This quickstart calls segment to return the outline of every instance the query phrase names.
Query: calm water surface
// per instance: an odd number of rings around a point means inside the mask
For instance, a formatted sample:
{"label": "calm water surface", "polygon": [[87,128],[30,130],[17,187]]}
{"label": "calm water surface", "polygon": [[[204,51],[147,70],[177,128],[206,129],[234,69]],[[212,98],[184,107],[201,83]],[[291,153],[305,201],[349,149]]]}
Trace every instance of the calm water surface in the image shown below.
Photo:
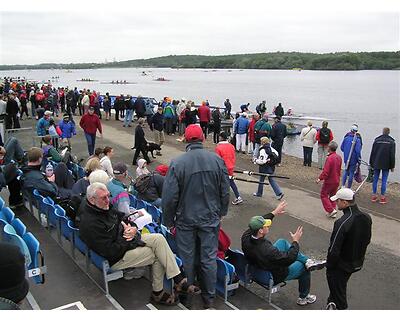
{"label": "calm water surface", "polygon": [[[400,71],[306,71],[276,70],[213,70],[191,69],[159,69],[130,68],[122,69],[74,70],[70,73],[63,70],[0,71],[0,76],[24,76],[30,79],[44,81],[59,75],[59,80],[54,86],[84,87],[116,95],[121,93],[154,97],[158,100],[165,96],[190,99],[198,103],[207,98],[212,105],[223,106],[224,99],[229,97],[235,111],[241,104],[250,102],[252,111],[261,100],[266,100],[269,112],[280,101],[286,111],[290,106],[296,114],[327,118],[336,140],[340,143],[344,135],[354,122],[358,123],[363,142],[362,158],[368,162],[373,139],[380,134],[384,126],[391,127],[391,134],[398,143],[400,136]],[[285,142],[284,151],[289,154],[302,157],[302,149],[299,137],[291,137]],[[136,84],[123,85],[101,84],[115,80],[125,80]],[[397,167],[390,175],[390,181],[400,181],[400,171]],[[99,82],[77,82],[84,77],[99,80]],[[163,77],[172,81],[160,82],[153,80],[158,77]],[[400,157],[397,151],[396,164],[400,166]],[[314,126],[320,126],[322,121],[314,121]],[[312,157],[317,160],[316,147]],[[294,121],[303,126],[306,121]],[[142,76],[142,71],[146,71],[147,76]]]}

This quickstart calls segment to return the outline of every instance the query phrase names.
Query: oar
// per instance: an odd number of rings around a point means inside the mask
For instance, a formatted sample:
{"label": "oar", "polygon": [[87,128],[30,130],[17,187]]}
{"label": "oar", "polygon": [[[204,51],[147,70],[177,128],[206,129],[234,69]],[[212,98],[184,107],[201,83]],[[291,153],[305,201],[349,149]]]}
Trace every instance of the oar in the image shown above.
{"label": "oar", "polygon": [[354,194],[357,194],[358,192],[361,188],[368,178],[368,175],[367,175],[358,187],[354,192]]}
{"label": "oar", "polygon": [[291,179],[289,177],[276,175],[270,174],[258,173],[250,171],[236,170],[234,170],[235,173],[239,173],[246,174],[250,176],[254,175],[255,176],[261,176],[277,178],[287,179]]}
{"label": "oar", "polygon": [[[255,183],[259,184],[260,182],[252,180],[242,179],[244,178],[233,177],[234,180],[242,181],[251,183]],[[260,183],[264,185],[269,185],[269,183],[265,182]]]}

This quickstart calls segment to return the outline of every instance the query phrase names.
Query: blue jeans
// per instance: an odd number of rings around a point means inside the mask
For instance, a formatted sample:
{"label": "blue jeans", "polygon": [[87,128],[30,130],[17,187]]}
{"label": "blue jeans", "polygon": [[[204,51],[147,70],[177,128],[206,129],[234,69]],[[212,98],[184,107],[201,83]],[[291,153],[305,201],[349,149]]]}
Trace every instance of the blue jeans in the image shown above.
{"label": "blue jeans", "polygon": [[[304,298],[308,295],[310,291],[310,286],[311,278],[310,271],[305,270],[305,264],[308,258],[308,257],[299,251],[296,261],[291,264],[288,268],[289,272],[285,280],[286,281],[298,279],[299,287],[299,294],[300,298]],[[291,243],[284,239],[279,239],[273,244],[277,249],[282,252],[287,252],[291,246]]]}
{"label": "blue jeans", "polygon": [[236,198],[240,197],[240,195],[236,184],[234,180],[233,179],[229,179],[230,186],[235,195]]}
{"label": "blue jeans", "polygon": [[345,169],[343,173],[342,182],[342,186],[345,186],[347,179],[347,187],[350,188],[351,188],[354,176],[356,169],[357,164],[353,164],[355,165],[349,165],[348,169],[347,170]]}
{"label": "blue jeans", "polygon": [[388,180],[389,170],[387,169],[374,169],[373,185],[372,186],[373,190],[373,194],[375,194],[377,193],[377,189],[380,173],[381,170],[382,172],[382,176],[381,191],[381,195],[384,196],[386,192],[387,180]]}
{"label": "blue jeans", "polygon": [[256,158],[258,158],[259,154],[260,143],[259,145],[259,143],[255,143],[254,145],[253,154],[253,159]]}
{"label": "blue jeans", "polygon": [[[282,194],[282,192],[279,186],[274,179],[275,178],[269,177],[268,176],[268,180],[276,196],[278,196]],[[260,184],[259,182],[257,193],[258,196],[262,196],[263,192],[264,185],[262,184],[265,180],[266,177],[264,176],[260,176],[259,179]],[[267,166],[260,166],[259,168],[259,172],[262,173],[269,174],[273,174],[274,172],[274,168]]]}
{"label": "blue jeans", "polygon": [[133,113],[134,110],[127,109],[125,115],[124,122],[124,126],[130,125],[132,121]]}
{"label": "blue jeans", "polygon": [[95,146],[96,134],[90,134],[85,132],[85,137],[87,141],[88,149],[89,156],[93,155],[94,153]]}

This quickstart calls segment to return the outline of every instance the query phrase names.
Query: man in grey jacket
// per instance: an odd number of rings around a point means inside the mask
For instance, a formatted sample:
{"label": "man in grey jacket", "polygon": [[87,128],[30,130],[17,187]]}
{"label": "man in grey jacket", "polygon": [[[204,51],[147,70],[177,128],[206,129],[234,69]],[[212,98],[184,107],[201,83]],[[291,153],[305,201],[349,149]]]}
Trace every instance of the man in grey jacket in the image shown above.
{"label": "man in grey jacket", "polygon": [[203,149],[202,142],[204,138],[202,130],[198,125],[189,125],[185,131],[185,139],[189,143],[186,148],[186,153],[171,161],[167,176],[164,185],[162,196],[163,223],[169,228],[176,226],[176,239],[179,256],[182,260],[187,276],[189,285],[194,283],[196,274],[195,269],[199,268],[203,303],[205,309],[212,308],[215,295],[215,290],[217,275],[217,260],[218,236],[221,218],[227,214],[229,202],[229,181],[227,169],[223,160],[215,154]]}

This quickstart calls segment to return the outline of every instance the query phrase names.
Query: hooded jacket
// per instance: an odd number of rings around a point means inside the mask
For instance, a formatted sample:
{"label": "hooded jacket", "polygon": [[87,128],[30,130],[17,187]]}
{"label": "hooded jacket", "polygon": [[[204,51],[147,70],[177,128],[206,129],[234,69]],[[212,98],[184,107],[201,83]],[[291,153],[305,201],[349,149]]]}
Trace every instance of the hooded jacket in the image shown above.
{"label": "hooded jacket", "polygon": [[144,164],[147,163],[146,160],[141,158],[142,159],[139,159],[137,163],[138,165],[137,169],[136,170],[136,177],[138,177],[144,174],[148,174],[151,172],[146,168],[148,167],[144,167]]}
{"label": "hooded jacket", "polygon": [[67,121],[61,120],[60,122],[59,120],[58,126],[60,129],[62,133],[61,134],[61,138],[70,138],[74,135],[76,135],[76,133],[75,124],[71,121]]}
{"label": "hooded jacket", "polygon": [[383,134],[375,139],[372,148],[370,158],[370,164],[372,168],[377,169],[385,169],[383,170],[393,169],[395,166],[395,140],[391,136]]}
{"label": "hooded jacket", "polygon": [[137,198],[150,202],[154,202],[159,198],[161,198],[165,179],[166,178],[156,173],[150,173],[146,175],[142,175],[140,179],[136,179],[135,188],[138,193]]}
{"label": "hooded jacket", "polygon": [[[288,274],[288,268],[292,263],[296,261],[299,250],[299,245],[297,242],[293,241],[291,246],[288,251],[284,252],[278,250],[266,237],[257,239],[252,236],[252,229],[247,229],[243,234],[241,238],[242,248],[244,254],[247,260],[253,265],[261,269],[272,273],[274,282],[276,284],[285,280]],[[263,216],[266,219],[272,220],[274,216],[271,212]]]}
{"label": "hooded jacket", "polygon": [[215,150],[215,151],[224,161],[228,171],[228,176],[233,176],[234,174],[234,169],[236,160],[235,157],[235,148],[232,144],[227,141],[222,141],[220,142],[219,142]]}
{"label": "hooded jacket", "polygon": [[187,145],[186,149],[186,153],[172,160],[164,184],[162,199],[163,222],[168,228],[174,225],[178,228],[209,227],[217,227],[220,223],[221,217],[227,214],[229,203],[229,182],[228,173],[224,162],[219,156],[204,149],[201,142],[194,142]]}
{"label": "hooded jacket", "polygon": [[138,246],[143,246],[144,242],[140,240],[140,233],[138,232],[132,241],[127,241],[123,236],[123,227],[121,223],[123,214],[111,208],[108,210],[103,210],[89,203],[88,199],[84,199],[79,207],[78,214],[80,216],[79,233],[80,237],[88,246],[92,250],[109,261],[111,266],[120,260],[124,255],[126,251],[134,249]]}
{"label": "hooded jacket", "polygon": [[236,121],[235,123],[234,132],[237,134],[246,134],[248,131],[250,121],[245,117],[244,116],[240,116]]}

